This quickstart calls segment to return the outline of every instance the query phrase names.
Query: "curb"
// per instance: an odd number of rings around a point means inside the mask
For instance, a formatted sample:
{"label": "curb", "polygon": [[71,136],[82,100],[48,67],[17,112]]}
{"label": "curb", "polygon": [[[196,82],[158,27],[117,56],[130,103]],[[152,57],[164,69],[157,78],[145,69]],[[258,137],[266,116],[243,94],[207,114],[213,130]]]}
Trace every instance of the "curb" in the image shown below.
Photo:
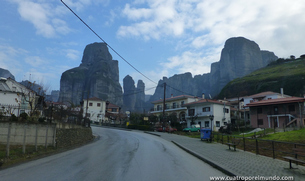
{"label": "curb", "polygon": [[195,152],[179,144],[174,141],[170,141],[173,143],[177,146],[180,147],[180,148],[194,156],[210,165],[215,168],[219,170],[229,176],[236,176],[236,175],[226,169],[225,169],[222,167],[214,163],[213,162],[206,159],[202,157],[202,156]]}

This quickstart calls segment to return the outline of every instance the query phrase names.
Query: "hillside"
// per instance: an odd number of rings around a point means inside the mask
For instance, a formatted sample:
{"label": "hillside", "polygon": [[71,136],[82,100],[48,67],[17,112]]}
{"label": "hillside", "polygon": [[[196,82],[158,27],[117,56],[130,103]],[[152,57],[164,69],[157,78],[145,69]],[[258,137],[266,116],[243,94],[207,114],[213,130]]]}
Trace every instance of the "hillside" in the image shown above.
{"label": "hillside", "polygon": [[217,98],[228,98],[242,96],[250,95],[266,91],[280,92],[280,88],[284,88],[284,93],[288,95],[295,96],[303,96],[305,92],[305,57],[297,59],[287,59],[284,61],[279,61],[284,59],[278,60],[278,64],[272,64],[264,68],[255,71],[241,78],[234,79],[225,86],[219,94]]}

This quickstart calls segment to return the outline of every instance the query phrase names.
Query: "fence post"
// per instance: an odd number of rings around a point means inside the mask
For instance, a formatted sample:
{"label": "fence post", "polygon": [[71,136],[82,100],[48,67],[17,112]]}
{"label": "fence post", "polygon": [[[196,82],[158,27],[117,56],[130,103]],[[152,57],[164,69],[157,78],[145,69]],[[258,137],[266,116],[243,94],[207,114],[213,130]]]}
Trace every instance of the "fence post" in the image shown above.
{"label": "fence post", "polygon": [[48,129],[49,125],[47,125],[46,130],[45,144],[45,148],[47,148],[48,134]]}
{"label": "fence post", "polygon": [[272,145],[273,155],[273,159],[275,159],[275,152],[274,145],[274,141],[272,141]]}
{"label": "fence post", "polygon": [[256,154],[260,154],[259,153],[258,140],[256,138]]}
{"label": "fence post", "polygon": [[9,152],[10,144],[10,140],[11,128],[11,124],[12,124],[10,121],[8,128],[7,142],[6,149],[6,157],[9,157]]}
{"label": "fence post", "polygon": [[23,142],[22,153],[25,154],[26,150],[26,130],[27,124],[24,124],[24,133]]}
{"label": "fence post", "polygon": [[38,149],[37,147],[38,133],[38,124],[36,124],[36,128],[35,137],[35,150],[37,153]]}
{"label": "fence post", "polygon": [[245,137],[243,137],[244,150],[245,152],[246,150]]}
{"label": "fence post", "polygon": [[54,125],[53,138],[53,146],[55,149],[56,145],[56,125]]}

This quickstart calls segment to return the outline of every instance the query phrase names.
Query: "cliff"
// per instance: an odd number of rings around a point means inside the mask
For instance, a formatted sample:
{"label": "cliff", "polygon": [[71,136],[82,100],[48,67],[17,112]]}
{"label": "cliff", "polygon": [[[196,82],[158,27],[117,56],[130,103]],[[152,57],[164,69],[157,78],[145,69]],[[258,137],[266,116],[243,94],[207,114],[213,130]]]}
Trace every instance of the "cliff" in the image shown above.
{"label": "cliff", "polygon": [[183,94],[193,95],[196,96],[201,96],[203,92],[206,95],[217,96],[223,87],[232,80],[246,75],[269,64],[269,63],[278,59],[273,52],[265,51],[260,50],[259,46],[254,42],[242,37],[235,37],[228,39],[225,43],[223,50],[222,48],[221,56],[219,61],[211,64],[211,72],[206,74],[198,75],[192,77],[192,73],[186,73],[173,76],[169,78],[165,77],[158,82],[158,86],[154,94],[150,99],[150,101],[159,100],[157,99],[163,98],[163,88],[162,86],[165,81],[167,83],[166,92],[166,97],[170,97],[170,95],[177,96]]}
{"label": "cliff", "polygon": [[123,102],[122,99],[122,88],[119,82],[119,75],[118,60],[112,60],[112,57],[108,50],[107,44],[101,43],[94,43],[86,46],[85,48],[80,66],[66,71],[62,74],[60,82],[60,89],[59,102],[69,102],[75,105],[79,105],[81,100],[90,97],[97,97],[103,100],[107,100],[116,105],[121,106]]}

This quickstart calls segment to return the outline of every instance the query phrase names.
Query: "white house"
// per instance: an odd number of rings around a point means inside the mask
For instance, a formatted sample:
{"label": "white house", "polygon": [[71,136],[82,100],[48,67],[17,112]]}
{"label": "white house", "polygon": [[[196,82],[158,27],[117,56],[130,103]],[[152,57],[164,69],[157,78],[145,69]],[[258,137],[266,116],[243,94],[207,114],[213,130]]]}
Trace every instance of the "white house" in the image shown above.
{"label": "white house", "polygon": [[187,113],[186,117],[187,121],[187,126],[190,127],[192,123],[193,124],[199,124],[201,128],[213,128],[213,131],[218,131],[220,127],[225,125],[230,122],[230,106],[225,104],[226,103],[214,100],[206,99],[202,99],[197,101],[185,104],[184,103],[184,107],[187,107]]}
{"label": "white house", "polygon": [[[89,98],[88,101],[85,99],[82,101],[84,102],[83,107],[84,112],[83,116],[88,118],[92,121],[96,123],[101,124],[103,120],[105,120],[106,105],[106,101],[104,101],[96,97],[91,97],[93,98]],[[86,114],[87,112],[87,116]]]}
{"label": "white house", "polygon": [[[166,98],[165,101],[165,114],[169,115],[171,114],[175,114],[180,122],[186,121],[185,119],[186,111],[187,113],[187,108],[182,105],[192,102],[197,101],[202,98],[200,98],[192,96],[184,95],[174,96],[176,97],[171,96],[170,98]],[[159,116],[163,114],[163,99],[161,99],[159,100],[153,101],[152,104],[154,104],[154,110],[149,113]]]}
{"label": "white house", "polygon": [[[0,110],[4,116],[11,116],[9,115],[14,114],[17,116],[24,112],[28,114],[32,111],[37,101],[38,97],[36,93],[30,89],[10,78],[0,78]],[[32,109],[31,107],[30,103],[31,105],[32,103]]]}

